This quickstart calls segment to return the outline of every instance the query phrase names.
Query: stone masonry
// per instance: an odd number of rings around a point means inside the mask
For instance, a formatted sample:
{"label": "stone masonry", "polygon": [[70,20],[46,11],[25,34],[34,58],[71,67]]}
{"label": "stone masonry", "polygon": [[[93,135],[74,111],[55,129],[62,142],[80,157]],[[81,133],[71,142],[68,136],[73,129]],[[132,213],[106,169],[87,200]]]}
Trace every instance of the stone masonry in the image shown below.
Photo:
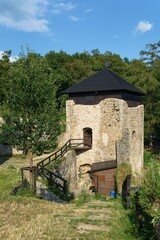
{"label": "stone masonry", "polygon": [[[76,186],[77,190],[86,188],[87,189],[90,184],[89,172],[93,163],[112,160],[117,160],[117,164],[124,162],[130,163],[132,167],[133,173],[139,174],[143,166],[143,115],[144,109],[142,104],[136,104],[130,107],[127,101],[121,99],[111,98],[107,98],[97,104],[93,105],[87,105],[75,104],[73,100],[68,100],[66,104],[66,119],[67,121],[66,138],[71,139],[83,139],[83,129],[88,127],[92,129],[92,147],[91,149],[80,154],[75,155],[72,161],[76,163],[76,171],[72,169],[72,173],[77,175],[72,179],[77,179],[77,183]],[[69,183],[72,185],[74,183]]]}

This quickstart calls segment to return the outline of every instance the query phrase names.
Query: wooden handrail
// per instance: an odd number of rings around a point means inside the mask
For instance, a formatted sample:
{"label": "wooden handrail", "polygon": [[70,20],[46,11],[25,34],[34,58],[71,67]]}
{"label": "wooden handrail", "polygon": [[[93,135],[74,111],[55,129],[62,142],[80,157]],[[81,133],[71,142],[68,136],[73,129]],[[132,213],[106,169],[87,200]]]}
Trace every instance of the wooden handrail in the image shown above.
{"label": "wooden handrail", "polygon": [[[55,152],[51,154],[47,157],[42,160],[37,164],[37,169],[39,165],[44,164],[42,165],[47,166],[49,164],[51,163],[49,162],[55,161],[60,155],[61,157],[67,152],[69,148],[73,147],[77,147],[83,144],[84,145],[83,139],[69,139],[60,149]],[[77,143],[75,142],[74,144],[74,141],[81,141],[79,144],[79,142]],[[60,154],[59,156],[58,154],[59,152]],[[52,156],[53,158],[51,161]],[[46,164],[43,163],[46,162]],[[58,157],[56,156],[58,155]]]}
{"label": "wooden handrail", "polygon": [[[67,191],[66,190],[67,181],[63,178],[59,176],[53,172],[47,169],[46,166],[60,157],[63,157],[66,152],[71,148],[75,148],[80,146],[83,145],[84,147],[84,143],[83,139],[69,139],[60,149],[55,152],[51,154],[47,157],[40,161],[37,165],[37,174],[44,178],[44,177],[51,181],[53,183],[58,187],[60,187],[63,191]],[[62,185],[54,180],[55,178],[62,181],[63,183]],[[54,179],[53,178],[54,176]]]}

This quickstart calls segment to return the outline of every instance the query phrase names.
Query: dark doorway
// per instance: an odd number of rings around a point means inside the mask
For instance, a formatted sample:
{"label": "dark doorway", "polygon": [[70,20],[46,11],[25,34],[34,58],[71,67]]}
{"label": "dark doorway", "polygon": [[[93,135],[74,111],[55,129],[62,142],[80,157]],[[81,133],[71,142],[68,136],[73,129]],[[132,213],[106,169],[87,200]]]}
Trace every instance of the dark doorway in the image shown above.
{"label": "dark doorway", "polygon": [[90,128],[85,128],[84,127],[83,132],[84,146],[92,147],[92,129]]}

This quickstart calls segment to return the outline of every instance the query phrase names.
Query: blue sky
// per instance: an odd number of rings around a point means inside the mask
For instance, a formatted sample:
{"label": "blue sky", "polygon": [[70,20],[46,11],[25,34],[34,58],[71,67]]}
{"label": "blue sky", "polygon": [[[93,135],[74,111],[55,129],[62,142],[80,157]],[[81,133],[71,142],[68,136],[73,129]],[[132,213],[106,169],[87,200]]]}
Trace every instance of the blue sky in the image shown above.
{"label": "blue sky", "polygon": [[122,58],[127,57],[130,59],[139,58],[139,52],[144,49],[146,44],[158,42],[160,39],[160,0],[72,0],[69,1],[65,0],[0,0],[0,56],[4,50],[12,50],[13,57],[18,55],[21,50],[21,46],[26,47],[27,44],[34,51],[43,55],[52,50],[57,51],[63,50],[68,53],[72,54],[76,52],[91,51],[98,48],[101,53],[108,51],[119,54]]}

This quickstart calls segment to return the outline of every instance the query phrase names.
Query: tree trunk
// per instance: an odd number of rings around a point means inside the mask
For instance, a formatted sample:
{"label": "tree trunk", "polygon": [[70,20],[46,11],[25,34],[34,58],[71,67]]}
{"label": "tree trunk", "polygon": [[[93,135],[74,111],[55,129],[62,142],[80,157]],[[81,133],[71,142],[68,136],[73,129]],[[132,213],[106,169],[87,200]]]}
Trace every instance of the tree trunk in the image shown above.
{"label": "tree trunk", "polygon": [[23,147],[23,155],[26,156],[28,152],[28,149],[25,147]]}
{"label": "tree trunk", "polygon": [[33,165],[33,154],[31,149],[30,156],[30,167],[34,166]]}

